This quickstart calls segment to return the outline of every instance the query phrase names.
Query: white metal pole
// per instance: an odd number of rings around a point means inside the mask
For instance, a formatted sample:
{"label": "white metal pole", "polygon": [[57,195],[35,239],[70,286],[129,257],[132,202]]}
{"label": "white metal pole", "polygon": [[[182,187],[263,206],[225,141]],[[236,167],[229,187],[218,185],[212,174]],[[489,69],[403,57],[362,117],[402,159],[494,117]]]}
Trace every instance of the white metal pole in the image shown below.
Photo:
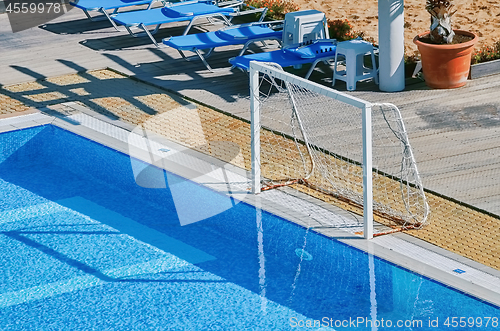
{"label": "white metal pole", "polygon": [[363,209],[364,231],[364,235],[365,239],[373,239],[373,198],[372,175],[372,128],[371,113],[372,111],[371,106],[366,105],[362,111],[362,117],[363,155]]}
{"label": "white metal pole", "polygon": [[379,42],[379,87],[382,91],[391,92],[395,92],[403,90],[405,86],[404,51],[404,0],[378,0],[378,6]]}
{"label": "white metal pole", "polygon": [[250,83],[251,129],[251,155],[252,193],[256,194],[261,192],[260,178],[261,174],[260,163],[260,130],[261,126],[260,119],[259,90],[259,71],[254,68],[253,63],[255,62],[250,62]]}

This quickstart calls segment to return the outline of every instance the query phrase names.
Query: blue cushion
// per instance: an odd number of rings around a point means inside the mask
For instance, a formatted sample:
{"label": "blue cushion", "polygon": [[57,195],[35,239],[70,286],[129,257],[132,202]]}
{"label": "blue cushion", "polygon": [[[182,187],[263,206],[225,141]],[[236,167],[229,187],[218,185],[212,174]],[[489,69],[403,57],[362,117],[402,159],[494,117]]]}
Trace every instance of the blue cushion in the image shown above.
{"label": "blue cushion", "polygon": [[107,1],[99,0],[79,0],[75,1],[70,1],[70,4],[78,8],[86,10],[97,10],[101,8],[105,9],[105,10],[109,9],[113,9],[131,6],[136,5],[150,4],[152,0],[105,0]]}
{"label": "blue cushion", "polygon": [[[207,15],[219,13],[229,13],[234,12],[234,8],[219,8],[218,6],[202,3],[196,3],[194,4],[189,4],[170,7],[158,8],[147,10],[142,10],[138,11],[121,13],[113,15],[112,19],[118,23],[127,26],[143,24],[147,26],[191,20],[195,17],[201,15]],[[185,15],[188,13],[195,13],[192,15]],[[176,10],[172,10],[172,8],[177,8]],[[183,10],[179,8],[184,7]]]}
{"label": "blue cushion", "polygon": [[230,64],[240,68],[249,71],[250,61],[271,62],[278,63],[280,66],[285,67],[302,64],[310,63],[313,62],[309,59],[304,59],[292,54],[287,54],[282,51],[284,50],[275,50],[275,51],[253,54],[241,56],[234,57],[229,60]]}
{"label": "blue cushion", "polygon": [[275,31],[266,26],[256,25],[254,26],[244,26],[236,28],[229,28],[217,31],[217,33],[221,38],[229,40],[248,40],[254,38],[281,38],[282,32],[280,31]]}
{"label": "blue cushion", "polygon": [[301,44],[296,44],[288,46],[283,49],[269,52],[234,57],[228,61],[235,66],[248,71],[250,65],[250,61],[269,62],[273,62],[278,64],[282,67],[294,66],[303,64],[312,63],[316,60],[322,58],[327,59],[335,56],[336,46],[336,40],[325,39],[321,40],[317,40],[311,43]]}
{"label": "blue cushion", "polygon": [[181,17],[188,16],[188,17],[218,13],[231,13],[235,11],[235,9],[230,7],[226,8],[221,8],[215,5],[204,3],[190,3],[192,4],[178,5],[170,7],[165,7],[168,16],[175,17]]}
{"label": "blue cushion", "polygon": [[233,28],[225,30],[181,36],[176,36],[163,40],[164,44],[179,50],[184,50],[205,49],[238,44],[243,44],[249,40],[254,39],[260,39],[281,38],[281,31],[275,31],[267,27],[257,26],[253,26],[251,27],[243,27]]}

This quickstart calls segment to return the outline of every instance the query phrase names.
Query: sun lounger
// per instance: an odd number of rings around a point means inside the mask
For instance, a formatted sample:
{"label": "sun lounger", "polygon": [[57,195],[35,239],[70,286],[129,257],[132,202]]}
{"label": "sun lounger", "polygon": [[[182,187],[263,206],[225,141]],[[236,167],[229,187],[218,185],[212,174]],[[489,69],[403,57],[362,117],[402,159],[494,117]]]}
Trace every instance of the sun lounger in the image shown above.
{"label": "sun lounger", "polygon": [[[111,21],[110,14],[106,11],[113,10],[111,14],[116,14],[118,10],[122,8],[140,5],[148,5],[147,9],[150,9],[153,4],[156,0],[75,0],[68,3],[73,6],[77,8],[82,9],[85,14],[90,20],[95,21],[104,19],[108,19],[114,27],[118,30],[118,28],[112,19]],[[99,12],[103,14],[103,16],[93,17],[90,15],[89,11],[95,11]]]}
{"label": "sun lounger", "polygon": [[[219,47],[233,45],[244,45],[239,55],[243,55],[248,47],[253,43],[260,41],[263,42],[267,40],[276,40],[281,41],[282,37],[282,31],[283,21],[274,21],[272,22],[257,22],[248,24],[236,25],[230,26],[220,30],[211,32],[187,35],[171,37],[163,40],[164,45],[177,49],[183,58],[189,60],[182,51],[190,51],[196,53],[208,70],[213,71],[205,59],[210,55],[214,48]],[[203,56],[201,50],[207,50]]]}
{"label": "sun lounger", "polygon": [[278,64],[282,67],[296,66],[306,64],[312,63],[310,68],[305,77],[307,80],[317,64],[322,61],[328,61],[335,58],[337,40],[333,39],[320,39],[318,40],[310,41],[303,43],[290,45],[282,49],[274,51],[254,54],[234,57],[229,60],[230,64],[243,70],[249,71],[250,61],[269,62],[273,62]]}
{"label": "sun lounger", "polygon": [[[245,4],[241,1],[229,1],[220,6],[210,1],[189,1],[166,6],[162,8],[158,8],[147,10],[122,13],[111,15],[111,19],[124,26],[131,35],[135,37],[141,36],[144,32],[158,48],[159,46],[152,34],[156,33],[162,24],[186,21],[189,23],[182,35],[186,35],[194,24],[195,20],[202,18],[206,18],[210,20],[214,18],[220,18],[225,24],[230,25],[232,17],[239,15],[265,11],[265,8],[245,11],[240,13],[238,8]],[[141,29],[143,33],[135,33],[130,29],[135,27]],[[148,30],[147,26],[156,26],[152,31]]]}

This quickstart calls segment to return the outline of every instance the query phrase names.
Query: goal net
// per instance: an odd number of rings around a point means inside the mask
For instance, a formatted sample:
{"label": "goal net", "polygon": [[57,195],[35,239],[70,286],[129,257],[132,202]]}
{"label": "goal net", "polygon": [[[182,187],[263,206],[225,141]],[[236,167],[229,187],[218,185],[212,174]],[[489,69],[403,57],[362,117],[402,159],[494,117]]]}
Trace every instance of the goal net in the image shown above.
{"label": "goal net", "polygon": [[328,194],[343,202],[363,210],[364,224],[364,236],[370,239],[373,235],[373,214],[391,221],[399,229],[420,228],[428,222],[429,209],[407,134],[399,109],[391,104],[373,104],[287,73],[275,64],[252,62],[250,74],[251,102],[253,192],[294,184],[302,184],[322,194]]}

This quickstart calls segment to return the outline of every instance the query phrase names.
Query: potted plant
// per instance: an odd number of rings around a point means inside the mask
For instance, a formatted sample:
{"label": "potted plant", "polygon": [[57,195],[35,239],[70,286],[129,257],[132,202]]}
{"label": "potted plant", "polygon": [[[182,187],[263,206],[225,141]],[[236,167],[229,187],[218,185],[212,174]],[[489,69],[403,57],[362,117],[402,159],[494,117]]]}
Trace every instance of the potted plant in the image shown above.
{"label": "potted plant", "polygon": [[451,24],[451,18],[456,11],[452,11],[453,5],[451,0],[426,0],[426,10],[431,14],[431,22],[430,31],[425,32],[416,36],[413,41],[416,44],[421,55],[421,63],[425,81],[427,85],[433,88],[456,88],[465,85],[469,75],[472,52],[475,44],[479,38],[473,33],[461,30],[452,29]]}

